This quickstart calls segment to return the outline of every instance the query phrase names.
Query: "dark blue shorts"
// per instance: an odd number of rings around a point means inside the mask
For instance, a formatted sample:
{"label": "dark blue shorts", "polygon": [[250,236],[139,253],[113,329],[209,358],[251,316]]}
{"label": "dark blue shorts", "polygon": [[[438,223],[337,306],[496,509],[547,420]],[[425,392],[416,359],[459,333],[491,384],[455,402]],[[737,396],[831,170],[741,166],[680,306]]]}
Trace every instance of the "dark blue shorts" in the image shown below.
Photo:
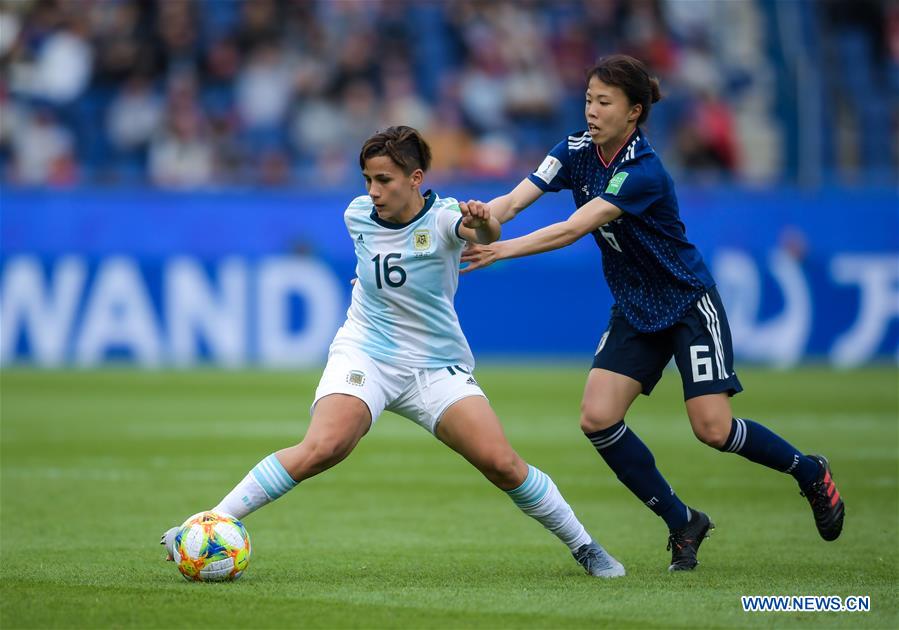
{"label": "dark blue shorts", "polygon": [[682,378],[685,400],[702,395],[726,392],[731,396],[743,390],[733,368],[733,351],[731,335],[723,305],[716,289],[712,288],[674,325],[662,331],[647,333],[636,330],[617,309],[613,308],[609,325],[599,343],[592,367],[604,369],[633,378],[642,384],[644,394],[649,395],[661,376],[664,369],[673,356]]}

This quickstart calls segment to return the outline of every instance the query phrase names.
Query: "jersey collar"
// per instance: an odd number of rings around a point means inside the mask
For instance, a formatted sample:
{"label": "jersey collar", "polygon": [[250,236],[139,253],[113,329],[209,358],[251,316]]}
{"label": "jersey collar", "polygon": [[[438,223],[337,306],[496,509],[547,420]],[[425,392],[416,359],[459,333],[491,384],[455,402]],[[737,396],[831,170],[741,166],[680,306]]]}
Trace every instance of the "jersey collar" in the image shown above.
{"label": "jersey collar", "polygon": [[594,145],[596,154],[604,168],[608,169],[617,159],[620,155],[623,148],[627,146],[633,140],[635,136],[639,135],[641,130],[636,126],[634,131],[623,143],[618,149],[607,164],[603,158],[598,144]]}
{"label": "jersey collar", "polygon": [[405,223],[394,223],[382,220],[378,215],[376,210],[373,206],[370,217],[374,222],[383,227],[396,230],[405,228],[421,219],[430,209],[433,205],[437,197],[436,193],[429,189],[424,193],[425,203],[421,211],[414,216],[411,220]]}

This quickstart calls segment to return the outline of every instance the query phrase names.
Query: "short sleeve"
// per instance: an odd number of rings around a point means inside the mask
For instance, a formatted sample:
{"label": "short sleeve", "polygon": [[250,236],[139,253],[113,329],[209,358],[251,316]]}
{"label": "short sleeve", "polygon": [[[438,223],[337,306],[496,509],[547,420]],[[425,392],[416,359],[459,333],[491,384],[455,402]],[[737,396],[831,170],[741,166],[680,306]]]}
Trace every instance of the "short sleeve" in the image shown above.
{"label": "short sleeve", "polygon": [[548,154],[540,165],[528,178],[533,183],[544,192],[557,192],[561,190],[571,188],[571,181],[569,167],[569,157],[568,140],[566,139],[556,145]]}
{"label": "short sleeve", "polygon": [[459,226],[461,225],[462,215],[457,201],[451,198],[445,207],[440,208],[435,219],[437,229],[442,240],[452,247],[462,247],[466,242],[459,234]]}
{"label": "short sleeve", "polygon": [[344,221],[351,238],[353,235],[354,231],[358,231],[358,224],[360,216],[366,216],[371,212],[372,204],[370,197],[366,196],[360,196],[353,199],[344,212]]}
{"label": "short sleeve", "polygon": [[628,214],[640,215],[663,196],[663,173],[655,173],[652,169],[640,164],[636,164],[618,170],[610,179],[604,190],[598,196],[612,204]]}

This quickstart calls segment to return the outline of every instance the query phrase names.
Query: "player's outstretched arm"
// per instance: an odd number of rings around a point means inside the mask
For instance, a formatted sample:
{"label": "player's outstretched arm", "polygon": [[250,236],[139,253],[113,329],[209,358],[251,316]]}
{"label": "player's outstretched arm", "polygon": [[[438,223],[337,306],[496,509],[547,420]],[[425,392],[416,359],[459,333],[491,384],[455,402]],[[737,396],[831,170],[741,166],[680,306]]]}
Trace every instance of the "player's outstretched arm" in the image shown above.
{"label": "player's outstretched arm", "polygon": [[528,179],[524,179],[511,191],[504,195],[494,198],[487,204],[492,214],[501,224],[505,223],[514,218],[523,210],[535,202],[544,192]]}
{"label": "player's outstretched arm", "polygon": [[597,197],[580,208],[565,221],[553,224],[524,236],[483,246],[471,246],[463,253],[462,262],[469,263],[460,273],[467,273],[488,266],[498,260],[527,256],[563,248],[622,215],[622,210],[602,199]]}
{"label": "player's outstretched arm", "polygon": [[489,244],[499,240],[501,233],[501,226],[498,220],[492,216],[488,205],[480,201],[470,200],[459,204],[462,215],[462,222],[459,229],[459,234],[462,238],[470,243]]}

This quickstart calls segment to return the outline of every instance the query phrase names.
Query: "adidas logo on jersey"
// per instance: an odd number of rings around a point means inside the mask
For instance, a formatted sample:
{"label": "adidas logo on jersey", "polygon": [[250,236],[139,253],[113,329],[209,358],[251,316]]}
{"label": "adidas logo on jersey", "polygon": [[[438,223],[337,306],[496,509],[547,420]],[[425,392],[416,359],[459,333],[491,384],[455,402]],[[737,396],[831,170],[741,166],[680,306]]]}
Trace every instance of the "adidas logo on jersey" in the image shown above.
{"label": "adidas logo on jersey", "polygon": [[357,238],[356,241],[360,243],[364,243],[364,238],[362,234],[360,233]]}
{"label": "adidas logo on jersey", "polygon": [[466,382],[466,384],[471,385],[477,385],[477,381],[472,377],[469,377]]}

